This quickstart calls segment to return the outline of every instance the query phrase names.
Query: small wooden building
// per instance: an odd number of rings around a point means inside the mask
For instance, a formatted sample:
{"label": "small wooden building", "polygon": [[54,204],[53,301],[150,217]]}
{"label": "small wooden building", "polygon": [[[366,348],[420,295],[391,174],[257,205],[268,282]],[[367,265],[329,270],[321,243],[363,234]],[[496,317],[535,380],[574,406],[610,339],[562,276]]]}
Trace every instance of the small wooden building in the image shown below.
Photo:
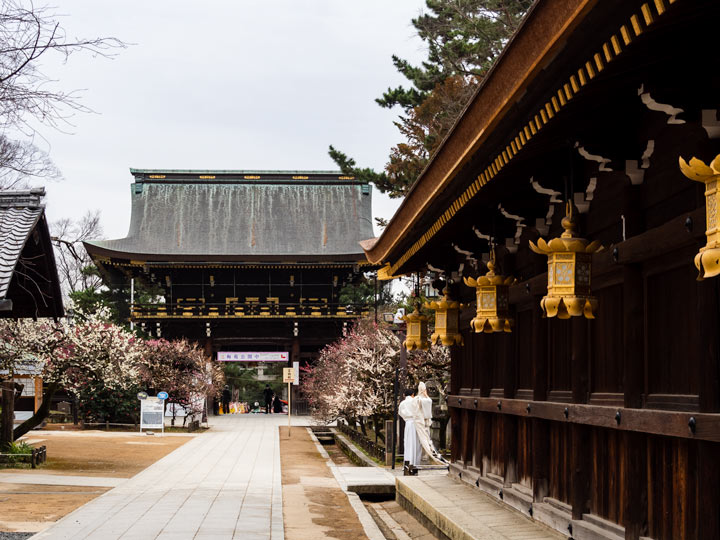
{"label": "small wooden building", "polygon": [[0,191],[0,317],[19,318],[60,317],[64,314],[61,290],[43,200],[45,193],[44,187],[28,190]]}
{"label": "small wooden building", "polygon": [[[459,314],[463,345],[452,347],[451,413],[452,417],[452,474],[573,538],[720,539],[720,277],[713,277],[719,252],[705,249],[699,272],[693,260],[701,248],[716,241],[718,169],[693,161],[681,171],[680,159],[697,158],[708,165],[720,152],[720,60],[716,38],[720,17],[720,2],[705,0],[538,0],[379,239],[366,252],[370,263],[386,265],[381,272],[388,277],[438,269],[449,283],[450,296],[472,305]],[[508,309],[493,333],[483,309],[496,307],[482,302],[471,330],[476,290],[463,282],[486,274],[491,238],[495,246],[495,272],[516,280],[508,290]],[[568,200],[572,208],[580,248],[568,250],[571,257],[597,240],[572,266],[543,254],[543,240],[561,237]]]}
{"label": "small wooden building", "polygon": [[[0,191],[0,318],[60,318],[64,313],[61,290],[43,200],[45,193],[44,187],[25,190]],[[21,394],[14,402],[16,420],[24,419],[37,411],[42,401],[42,379],[39,375],[37,366],[29,366],[14,373],[13,382],[23,386]],[[8,376],[8,371],[0,372],[0,380]]]}

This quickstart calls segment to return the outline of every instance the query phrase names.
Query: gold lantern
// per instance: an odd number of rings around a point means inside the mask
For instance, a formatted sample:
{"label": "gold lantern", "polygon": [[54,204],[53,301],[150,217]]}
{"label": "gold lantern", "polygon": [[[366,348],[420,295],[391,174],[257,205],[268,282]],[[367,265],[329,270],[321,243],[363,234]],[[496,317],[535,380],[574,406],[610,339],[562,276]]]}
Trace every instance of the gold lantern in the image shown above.
{"label": "gold lantern", "polygon": [[407,324],[407,331],[406,340],[403,344],[408,351],[417,350],[427,350],[429,347],[427,336],[428,328],[428,318],[420,313],[419,308],[419,304],[416,304],[414,311],[402,318]]}
{"label": "gold lantern", "polygon": [[688,165],[683,158],[679,158],[680,169],[685,176],[692,180],[704,183],[706,187],[705,191],[706,203],[706,232],[707,242],[705,247],[701,248],[694,259],[695,265],[699,271],[698,281],[708,277],[713,277],[720,274],[720,229],[718,225],[718,208],[720,204],[720,193],[718,189],[720,180],[720,154],[708,165],[696,158],[692,158]]}
{"label": "gold lantern", "polygon": [[565,230],[560,237],[546,242],[540,237],[536,245],[530,241],[530,246],[533,251],[548,256],[548,294],[540,301],[545,316],[566,319],[576,316],[583,316],[589,319],[594,319],[594,312],[597,308],[597,299],[591,296],[591,280],[592,254],[603,249],[598,240],[590,242],[586,239],[578,238],[575,232],[576,224],[572,212],[572,204],[568,202],[566,214],[561,223]]}
{"label": "gold lantern", "polygon": [[440,300],[427,303],[425,307],[435,311],[435,330],[430,339],[430,343],[435,344],[440,343],[445,346],[459,345],[463,345],[463,339],[459,331],[459,313],[462,306],[460,303],[449,298],[449,290],[447,286],[443,290],[444,297]]}
{"label": "gold lantern", "polygon": [[514,278],[495,274],[495,255],[493,249],[490,255],[490,261],[487,265],[488,271],[485,275],[478,278],[463,278],[467,286],[476,288],[477,306],[476,316],[470,324],[475,333],[511,332],[511,328],[514,322],[510,315],[509,298],[509,286],[514,282]]}

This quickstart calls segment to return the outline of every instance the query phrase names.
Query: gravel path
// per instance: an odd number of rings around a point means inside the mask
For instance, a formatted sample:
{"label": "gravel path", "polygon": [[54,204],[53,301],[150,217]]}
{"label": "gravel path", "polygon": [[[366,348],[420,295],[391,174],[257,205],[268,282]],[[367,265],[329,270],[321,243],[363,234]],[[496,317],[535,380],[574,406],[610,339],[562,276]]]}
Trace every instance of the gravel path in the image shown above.
{"label": "gravel path", "polygon": [[36,533],[14,532],[4,532],[0,531],[0,540],[24,540],[31,537]]}

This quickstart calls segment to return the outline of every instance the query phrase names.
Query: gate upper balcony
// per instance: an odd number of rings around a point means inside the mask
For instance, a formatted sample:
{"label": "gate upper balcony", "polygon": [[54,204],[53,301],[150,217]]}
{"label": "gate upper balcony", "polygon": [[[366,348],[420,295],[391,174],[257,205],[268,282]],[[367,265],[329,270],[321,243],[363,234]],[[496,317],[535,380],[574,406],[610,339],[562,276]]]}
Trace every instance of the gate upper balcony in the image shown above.
{"label": "gate upper balcony", "polygon": [[132,320],[136,321],[161,318],[168,319],[201,319],[224,318],[342,318],[348,319],[366,315],[370,312],[370,306],[363,304],[342,305],[337,303],[330,303],[324,298],[301,298],[299,303],[280,303],[278,299],[268,298],[247,298],[242,301],[236,298],[227,298],[224,303],[207,303],[202,299],[188,298],[169,303],[143,304],[132,304]]}

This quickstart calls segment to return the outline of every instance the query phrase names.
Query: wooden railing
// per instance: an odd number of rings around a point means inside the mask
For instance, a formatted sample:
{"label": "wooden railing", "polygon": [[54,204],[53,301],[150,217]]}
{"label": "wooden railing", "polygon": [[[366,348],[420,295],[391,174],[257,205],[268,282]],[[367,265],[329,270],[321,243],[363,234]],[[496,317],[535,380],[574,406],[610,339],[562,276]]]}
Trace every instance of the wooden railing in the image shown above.
{"label": "wooden railing", "polygon": [[322,302],[285,303],[271,302],[259,302],[251,301],[241,302],[207,303],[203,301],[184,301],[175,303],[153,304],[132,304],[132,319],[179,318],[308,318],[316,317],[355,318],[369,313],[370,306],[363,304],[345,305]]}

